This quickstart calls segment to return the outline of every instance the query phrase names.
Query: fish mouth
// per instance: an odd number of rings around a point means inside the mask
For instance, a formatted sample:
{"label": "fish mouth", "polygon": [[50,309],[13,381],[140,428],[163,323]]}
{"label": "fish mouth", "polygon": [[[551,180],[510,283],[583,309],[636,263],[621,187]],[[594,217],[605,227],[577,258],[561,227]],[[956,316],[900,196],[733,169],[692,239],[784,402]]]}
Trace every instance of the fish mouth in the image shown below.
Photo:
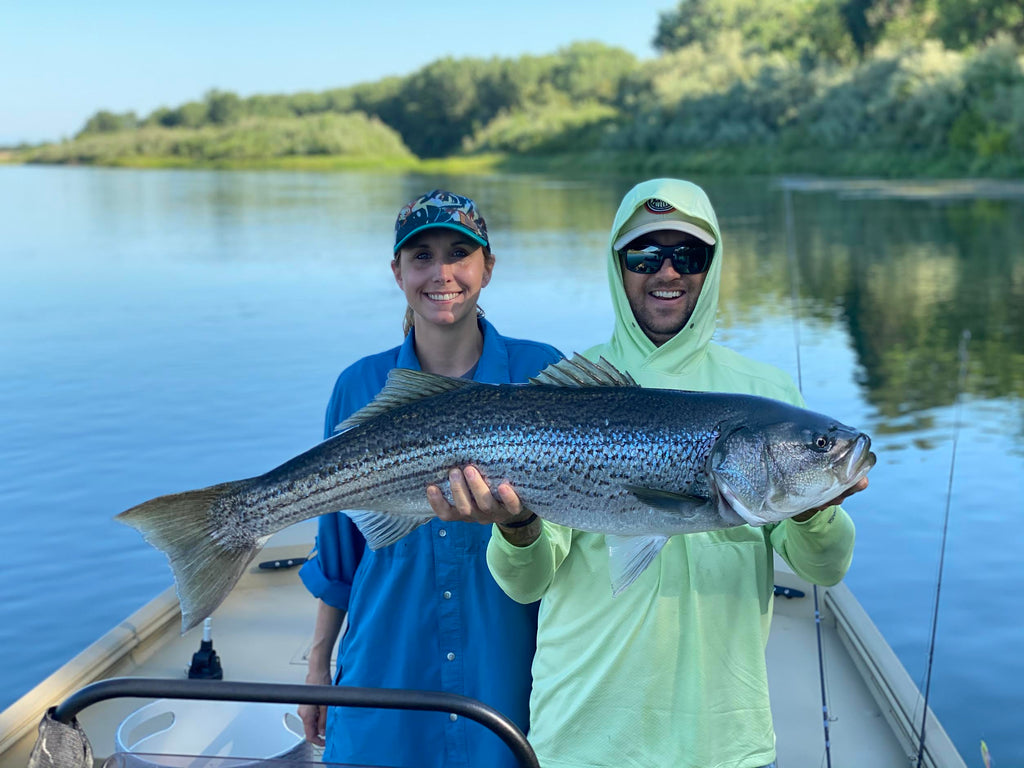
{"label": "fish mouth", "polygon": [[854,484],[864,477],[876,463],[876,455],[870,450],[871,442],[869,435],[861,433],[853,442],[846,454],[841,459],[841,473],[844,478],[844,484],[849,486]]}

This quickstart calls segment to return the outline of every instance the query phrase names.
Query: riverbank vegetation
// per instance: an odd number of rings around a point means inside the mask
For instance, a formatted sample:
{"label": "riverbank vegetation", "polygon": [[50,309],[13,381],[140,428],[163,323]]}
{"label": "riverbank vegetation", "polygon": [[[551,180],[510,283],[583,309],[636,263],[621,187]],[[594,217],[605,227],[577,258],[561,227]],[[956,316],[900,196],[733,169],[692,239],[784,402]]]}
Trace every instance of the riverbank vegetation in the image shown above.
{"label": "riverbank vegetation", "polygon": [[577,43],[546,57],[440,59],[409,75],[322,92],[242,97],[226,91],[211,91],[202,99],[140,116],[101,111],[91,116],[74,140],[14,151],[15,157],[26,162],[247,167],[420,167],[422,162],[515,170],[865,174],[1024,176],[1024,10],[1018,0],[684,0],[661,16],[653,37],[658,56],[644,61],[621,49],[594,42]]}

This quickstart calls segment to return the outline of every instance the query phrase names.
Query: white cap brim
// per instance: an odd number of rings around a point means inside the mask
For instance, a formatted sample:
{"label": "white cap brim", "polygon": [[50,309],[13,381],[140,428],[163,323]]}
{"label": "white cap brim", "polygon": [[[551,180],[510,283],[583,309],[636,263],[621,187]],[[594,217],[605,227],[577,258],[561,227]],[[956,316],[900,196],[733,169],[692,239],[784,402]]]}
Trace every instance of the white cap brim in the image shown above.
{"label": "white cap brim", "polygon": [[674,230],[689,234],[699,239],[709,245],[715,245],[716,241],[715,237],[704,229],[695,224],[677,219],[667,217],[663,220],[651,221],[631,229],[622,234],[614,243],[613,250],[618,251],[634,240],[648,233],[661,230]]}

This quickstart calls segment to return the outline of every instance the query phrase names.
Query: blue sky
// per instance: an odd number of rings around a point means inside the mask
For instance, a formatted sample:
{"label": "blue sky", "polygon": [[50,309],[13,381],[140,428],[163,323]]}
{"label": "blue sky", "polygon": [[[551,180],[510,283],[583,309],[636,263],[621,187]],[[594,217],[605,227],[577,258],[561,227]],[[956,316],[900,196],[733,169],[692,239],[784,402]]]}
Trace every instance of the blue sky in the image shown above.
{"label": "blue sky", "polygon": [[162,105],[173,106],[199,97],[212,87],[244,95],[320,90],[409,73],[442,56],[512,57],[527,53],[550,53],[576,40],[598,40],[625,48],[643,59],[655,54],[650,46],[660,12],[676,7],[674,0],[591,0],[585,3],[549,0],[449,3],[426,0],[389,0],[380,3],[318,0],[227,2],[188,0],[165,2],[98,0],[92,2],[0,0],[0,145],[53,140],[71,136],[99,108],[145,114]]}

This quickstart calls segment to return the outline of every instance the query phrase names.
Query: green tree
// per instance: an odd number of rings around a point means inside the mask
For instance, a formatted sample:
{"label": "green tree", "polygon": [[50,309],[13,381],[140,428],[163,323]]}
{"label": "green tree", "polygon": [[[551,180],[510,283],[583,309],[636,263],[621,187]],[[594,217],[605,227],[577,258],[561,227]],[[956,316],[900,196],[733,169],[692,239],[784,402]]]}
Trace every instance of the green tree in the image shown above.
{"label": "green tree", "polygon": [[402,109],[400,124],[394,125],[410,148],[420,157],[441,157],[456,151],[461,145],[463,138],[472,134],[476,125],[484,123],[477,111],[477,79],[474,73],[480,60],[469,59],[457,60],[447,57],[427,65],[406,79],[401,89]]}
{"label": "green tree", "polygon": [[674,51],[687,46],[706,42],[725,29],[735,28],[737,20],[719,0],[681,0],[675,9],[660,13],[653,44],[656,49],[664,53]]}
{"label": "green tree", "polygon": [[791,58],[811,62],[820,59],[843,61],[852,58],[854,46],[845,24],[838,0],[681,0],[677,8],[660,14],[654,44],[655,48],[666,53],[697,44],[710,48],[724,34],[738,32],[745,48],[762,52],[781,52]]}
{"label": "green tree", "polygon": [[576,103],[594,100],[610,104],[618,97],[620,81],[635,68],[637,63],[635,57],[626,50],[597,42],[579,42],[559,51],[556,57],[556,63],[551,73],[551,83],[557,90],[566,94],[571,102]]}
{"label": "green tree", "polygon": [[322,113],[328,111],[331,103],[326,93],[308,92],[300,92],[289,96],[288,101],[289,107],[294,114],[299,115]]}
{"label": "green tree", "polygon": [[202,126],[208,122],[208,105],[204,102],[189,102],[176,108],[162,113],[160,120],[160,124],[165,127],[181,127],[194,128]]}
{"label": "green tree", "polygon": [[77,136],[100,133],[110,133],[135,129],[139,122],[134,112],[115,113],[102,109],[89,118]]}
{"label": "green tree", "polygon": [[1024,4],[1019,0],[935,0],[937,13],[931,30],[948,48],[961,49],[991,40],[1000,32],[1010,35],[1018,45],[1024,43]]}
{"label": "green tree", "polygon": [[205,93],[206,115],[206,121],[218,125],[227,125],[235,123],[243,117],[244,111],[242,100],[235,93],[213,89]]}
{"label": "green tree", "polygon": [[279,94],[270,95],[258,94],[246,98],[243,102],[243,112],[248,116],[267,118],[290,117],[294,114],[289,105],[287,96]]}

